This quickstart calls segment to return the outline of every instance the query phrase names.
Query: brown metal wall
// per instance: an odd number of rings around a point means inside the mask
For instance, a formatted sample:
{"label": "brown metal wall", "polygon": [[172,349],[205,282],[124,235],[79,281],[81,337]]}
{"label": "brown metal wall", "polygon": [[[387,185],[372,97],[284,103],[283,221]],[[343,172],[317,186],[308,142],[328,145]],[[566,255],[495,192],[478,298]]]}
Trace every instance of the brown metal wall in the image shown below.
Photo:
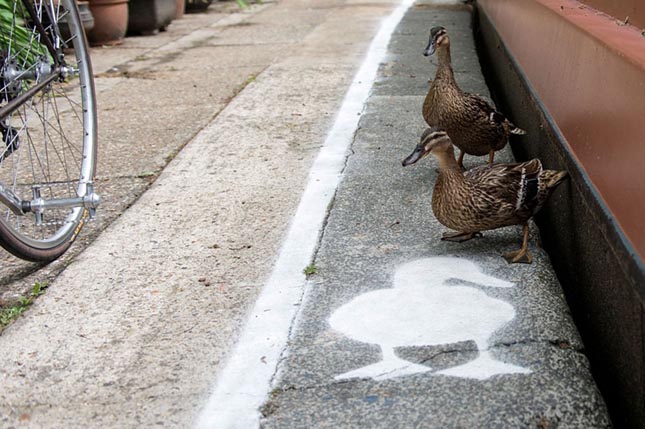
{"label": "brown metal wall", "polygon": [[580,8],[580,3],[570,0],[478,0],[481,6],[491,18],[504,41],[548,110],[576,156],[641,258],[645,256],[645,87],[645,38],[632,27],[617,25],[615,21],[588,8]]}
{"label": "brown metal wall", "polygon": [[[618,223],[615,211],[631,204],[632,240],[638,240],[638,214],[645,220],[643,195],[645,163],[641,146],[645,146],[645,133],[643,61],[645,36],[642,41],[631,38],[624,42],[635,56],[620,43],[624,26],[596,26],[594,19],[571,18],[566,8],[580,5],[567,0],[552,2],[541,0],[478,0],[476,28],[483,67],[496,101],[515,123],[527,130],[528,134],[511,141],[517,159],[540,158],[548,168],[566,169],[571,176],[537,216],[544,247],[549,253],[582,336],[593,373],[610,408],[615,427],[645,429],[645,265]],[[609,209],[609,201],[624,202]],[[645,222],[641,222],[641,230],[645,230]]]}

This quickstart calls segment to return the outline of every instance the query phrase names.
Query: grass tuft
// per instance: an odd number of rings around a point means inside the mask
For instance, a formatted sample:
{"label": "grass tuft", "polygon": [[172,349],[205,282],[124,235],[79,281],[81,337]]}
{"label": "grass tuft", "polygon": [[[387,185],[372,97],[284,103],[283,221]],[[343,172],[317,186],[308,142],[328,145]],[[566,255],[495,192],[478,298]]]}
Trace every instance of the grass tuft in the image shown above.
{"label": "grass tuft", "polygon": [[36,282],[32,288],[31,292],[27,295],[20,298],[17,304],[7,308],[0,310],[0,330],[7,326],[21,315],[26,309],[30,307],[36,297],[42,295],[49,285],[45,283]]}
{"label": "grass tuft", "polygon": [[317,273],[318,269],[317,268],[314,264],[311,264],[304,268],[303,273],[308,277],[313,275]]}

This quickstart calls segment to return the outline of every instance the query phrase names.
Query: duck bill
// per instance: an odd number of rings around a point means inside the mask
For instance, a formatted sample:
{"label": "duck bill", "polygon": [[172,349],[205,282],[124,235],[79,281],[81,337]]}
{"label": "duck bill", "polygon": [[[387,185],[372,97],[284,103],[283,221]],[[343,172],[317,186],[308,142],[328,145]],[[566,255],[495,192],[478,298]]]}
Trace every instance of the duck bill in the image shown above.
{"label": "duck bill", "polygon": [[402,166],[408,166],[413,164],[423,157],[423,153],[424,154],[422,150],[415,149],[415,151],[402,161]]}
{"label": "duck bill", "polygon": [[434,39],[431,39],[428,44],[423,53],[424,56],[431,56],[435,53],[436,47]]}

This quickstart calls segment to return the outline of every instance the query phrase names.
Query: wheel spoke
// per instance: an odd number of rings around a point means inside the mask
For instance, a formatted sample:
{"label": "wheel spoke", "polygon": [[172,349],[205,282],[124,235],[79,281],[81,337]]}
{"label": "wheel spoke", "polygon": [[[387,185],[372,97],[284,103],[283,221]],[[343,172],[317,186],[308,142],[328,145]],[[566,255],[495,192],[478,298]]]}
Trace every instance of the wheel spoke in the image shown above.
{"label": "wheel spoke", "polygon": [[[67,248],[70,240],[76,236],[76,224],[81,221],[87,203],[83,198],[87,181],[92,179],[96,134],[93,79],[86,46],[74,0],[61,0],[60,4],[41,0],[10,0],[12,14],[10,21],[0,21],[3,31],[0,40],[0,121],[2,132],[0,144],[0,182],[16,199],[2,201],[24,201],[11,210],[7,208],[0,218],[0,243],[19,256],[36,260],[51,260]],[[58,22],[64,17],[71,34],[64,39],[59,34]]]}

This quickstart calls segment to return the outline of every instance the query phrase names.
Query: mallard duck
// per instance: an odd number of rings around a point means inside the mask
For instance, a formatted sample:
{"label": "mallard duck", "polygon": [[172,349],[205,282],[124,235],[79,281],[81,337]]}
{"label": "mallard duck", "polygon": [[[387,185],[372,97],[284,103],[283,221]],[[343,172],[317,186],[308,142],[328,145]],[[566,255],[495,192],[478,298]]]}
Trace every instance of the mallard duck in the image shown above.
{"label": "mallard duck", "polygon": [[439,62],[435,77],[425,98],[422,111],[424,120],[431,126],[440,127],[446,130],[460,151],[458,163],[463,170],[463,158],[465,153],[478,156],[489,155],[489,164],[493,164],[494,152],[503,148],[506,144],[510,134],[524,135],[525,131],[517,127],[479,95],[461,91],[455,80],[451,62],[449,37],[444,27],[435,27],[431,29],[429,43],[424,52],[424,56],[432,56],[436,50]]}
{"label": "mallard duck", "polygon": [[462,242],[480,235],[480,231],[489,230],[512,225],[523,225],[523,240],[521,248],[517,251],[505,254],[504,258],[510,263],[531,263],[532,258],[528,251],[528,221],[542,206],[553,191],[567,175],[567,171],[544,170],[538,158],[522,163],[499,164],[478,166],[463,173],[455,158],[452,142],[446,131],[438,128],[428,128],[422,135],[419,143],[413,152],[403,162],[403,167],[413,164],[429,153],[437,158],[439,166],[439,175],[432,194],[432,209],[440,223],[459,232],[443,234],[442,240]]}

